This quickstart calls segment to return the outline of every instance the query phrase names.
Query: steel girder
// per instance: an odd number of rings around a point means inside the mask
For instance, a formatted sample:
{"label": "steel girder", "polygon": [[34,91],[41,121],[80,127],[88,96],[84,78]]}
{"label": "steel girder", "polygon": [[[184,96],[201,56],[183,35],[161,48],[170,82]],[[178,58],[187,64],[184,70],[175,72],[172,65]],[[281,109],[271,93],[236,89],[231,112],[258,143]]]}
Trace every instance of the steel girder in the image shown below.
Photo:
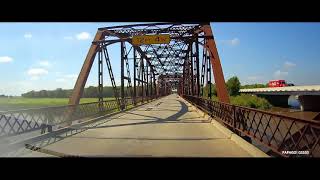
{"label": "steel girder", "polygon": [[[200,83],[200,79],[201,75],[211,78],[211,68],[213,71],[214,78],[217,88],[218,99],[223,102],[229,102],[229,99],[225,83],[220,61],[210,25],[209,23],[151,23],[149,24],[143,24],[116,26],[99,28],[90,48],[78,78],[72,95],[69,100],[69,104],[78,104],[85,84],[97,51],[97,47],[106,48],[111,44],[118,43],[122,44],[121,52],[122,71],[120,91],[121,99],[125,99],[123,90],[124,84],[124,79],[127,79],[131,86],[131,81],[123,75],[124,65],[129,59],[128,54],[124,55],[124,49],[125,43],[130,44],[134,50],[133,56],[134,64],[133,90],[131,93],[133,100],[139,96],[146,97],[158,95],[161,88],[164,89],[161,93],[169,93],[173,89],[177,89],[181,94],[201,96],[201,85],[210,85],[210,79],[206,78],[207,82]],[[155,35],[157,34],[169,34],[171,39],[170,44],[145,44],[138,46],[132,45],[132,37],[138,35]],[[209,55],[201,58],[206,58],[211,61],[206,61],[206,68],[200,69],[200,53],[202,49]]]}

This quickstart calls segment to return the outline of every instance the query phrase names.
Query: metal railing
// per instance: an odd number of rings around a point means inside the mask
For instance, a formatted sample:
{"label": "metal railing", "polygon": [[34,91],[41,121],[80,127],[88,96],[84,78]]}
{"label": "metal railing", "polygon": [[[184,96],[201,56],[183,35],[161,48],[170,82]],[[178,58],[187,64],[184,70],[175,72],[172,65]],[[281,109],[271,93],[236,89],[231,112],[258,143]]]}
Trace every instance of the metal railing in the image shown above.
{"label": "metal railing", "polygon": [[[37,130],[43,133],[47,130],[51,132],[53,127],[65,124],[70,124],[77,120],[84,120],[87,118],[104,115],[110,113],[115,112],[120,110],[117,100],[109,100],[107,101],[87,103],[75,105],[71,105],[51,107],[35,108],[29,109],[0,112],[0,137],[7,137],[19,135],[30,132],[37,131]],[[123,103],[126,105],[124,110],[140,104],[146,103],[153,99],[158,98],[154,96],[155,97],[144,98],[143,102],[141,97],[136,98],[135,102],[130,98],[125,98]]]}
{"label": "metal railing", "polygon": [[256,109],[243,107],[196,97],[184,95],[183,98],[195,105],[212,117],[225,125],[234,132],[240,135],[244,135],[251,138],[255,142],[269,149],[269,154],[286,157],[293,156],[299,156],[320,157],[320,122],[318,121],[302,119],[281,115]]}

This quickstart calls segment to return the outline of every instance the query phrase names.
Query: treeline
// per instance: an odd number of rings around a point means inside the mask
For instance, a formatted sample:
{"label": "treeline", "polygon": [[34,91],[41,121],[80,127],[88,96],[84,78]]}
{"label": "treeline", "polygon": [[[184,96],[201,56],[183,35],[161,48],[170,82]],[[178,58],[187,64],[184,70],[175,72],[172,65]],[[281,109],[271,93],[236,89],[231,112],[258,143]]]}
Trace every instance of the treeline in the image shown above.
{"label": "treeline", "polygon": [[268,84],[252,84],[250,85],[245,85],[241,86],[241,89],[245,89],[258,88],[267,88],[268,86]]}
{"label": "treeline", "polygon": [[[238,77],[234,76],[235,77],[230,78],[226,83],[228,94],[229,92],[231,104],[248,107],[253,108],[263,109],[265,110],[271,108],[272,106],[266,99],[252,95],[244,94],[240,94],[239,90],[241,89],[250,88],[262,88],[267,87],[267,85],[261,84],[241,85],[240,81],[239,81]],[[211,87],[212,99],[217,100],[217,93],[215,84],[211,84]],[[204,97],[208,97],[209,86],[208,85],[203,88],[203,95]]]}
{"label": "treeline", "polygon": [[[236,96],[240,94],[239,91],[241,89],[261,88],[265,88],[268,87],[268,84],[257,84],[241,85],[241,84],[238,77],[236,76],[229,78],[228,81],[226,83],[227,89],[230,96]],[[215,84],[211,84],[211,92],[213,96],[217,96],[216,86]],[[209,85],[208,85],[203,88],[203,92],[204,96],[207,96],[208,94],[209,89]]]}
{"label": "treeline", "polygon": [[[22,97],[33,98],[69,98],[71,95],[73,90],[71,89],[66,89],[58,88],[55,90],[46,90],[34,91],[30,91],[26,93],[22,94]],[[98,88],[93,86],[89,86],[89,87],[84,89],[84,91],[82,95],[83,98],[94,98],[99,96],[98,92]],[[114,96],[113,87],[109,86],[105,86],[103,89],[103,97],[112,97]]]}
{"label": "treeline", "polygon": [[14,97],[12,96],[8,95],[10,96],[2,94],[1,93],[0,98],[10,97]]}
{"label": "treeline", "polygon": [[[239,77],[233,76],[235,77],[232,77],[226,82],[227,90],[230,96],[234,96],[239,95],[239,91],[241,87],[241,84],[238,78]],[[211,92],[213,96],[217,96],[216,84],[211,84]],[[209,90],[210,85],[206,85],[203,90],[203,94],[206,98],[207,97],[210,89]]]}

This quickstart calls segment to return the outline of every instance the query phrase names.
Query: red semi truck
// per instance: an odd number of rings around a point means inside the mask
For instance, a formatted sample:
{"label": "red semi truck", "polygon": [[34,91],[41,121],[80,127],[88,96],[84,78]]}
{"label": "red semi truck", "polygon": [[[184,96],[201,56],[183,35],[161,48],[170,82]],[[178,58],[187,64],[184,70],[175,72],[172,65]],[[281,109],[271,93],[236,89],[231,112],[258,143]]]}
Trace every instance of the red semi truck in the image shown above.
{"label": "red semi truck", "polygon": [[294,84],[289,83],[289,84],[284,80],[271,80],[270,82],[269,80],[268,87],[283,87],[290,86],[294,86]]}

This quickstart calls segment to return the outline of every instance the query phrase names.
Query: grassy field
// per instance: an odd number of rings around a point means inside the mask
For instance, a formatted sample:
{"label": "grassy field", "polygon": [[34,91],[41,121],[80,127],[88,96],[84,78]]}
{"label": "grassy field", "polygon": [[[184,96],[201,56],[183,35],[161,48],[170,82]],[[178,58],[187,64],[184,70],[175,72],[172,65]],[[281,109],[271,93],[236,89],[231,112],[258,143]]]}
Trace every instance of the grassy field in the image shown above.
{"label": "grassy field", "polygon": [[[39,107],[59,106],[67,105],[69,100],[68,98],[27,98],[19,97],[15,97],[13,98],[0,98],[0,111],[12,110],[17,109],[23,109]],[[80,103],[85,103],[96,102],[99,100],[96,98],[81,98]],[[104,100],[111,100],[115,98],[113,98],[104,98]]]}

